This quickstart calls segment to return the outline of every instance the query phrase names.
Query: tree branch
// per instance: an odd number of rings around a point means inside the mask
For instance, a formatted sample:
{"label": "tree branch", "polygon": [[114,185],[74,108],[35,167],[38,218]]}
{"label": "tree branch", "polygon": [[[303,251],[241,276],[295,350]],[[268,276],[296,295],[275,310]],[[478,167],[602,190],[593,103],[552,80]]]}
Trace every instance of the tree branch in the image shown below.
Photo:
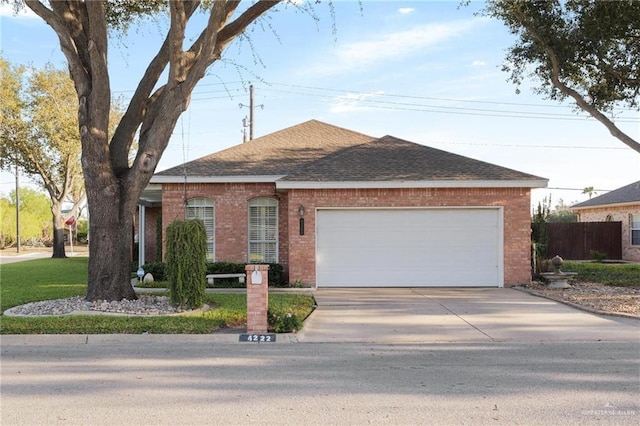
{"label": "tree branch", "polygon": [[[136,132],[145,119],[148,109],[159,97],[160,91],[150,97],[152,92],[169,61],[169,44],[172,38],[172,33],[170,29],[162,45],[155,56],[149,64],[129,103],[128,107],[111,139],[111,160],[115,170],[124,170],[128,168],[128,157]],[[184,8],[184,16],[188,21],[200,4],[199,1],[189,1]]]}
{"label": "tree branch", "polygon": [[523,14],[516,12],[519,19],[520,23],[541,46],[549,60],[551,65],[551,72],[550,77],[552,85],[565,95],[574,99],[579,108],[586,112],[605,126],[613,136],[640,154],[640,143],[636,141],[617,127],[616,125],[597,109],[588,102],[575,90],[563,83],[560,79],[561,73],[561,69],[558,58],[550,44],[541,36]]}
{"label": "tree branch", "polygon": [[69,71],[76,86],[77,91],[79,85],[86,84],[88,78],[79,55],[76,44],[66,22],[58,18],[67,14],[72,15],[65,3],[61,2],[52,2],[52,8],[55,6],[60,9],[65,8],[57,13],[43,5],[40,1],[34,0],[25,0],[26,6],[43,19],[54,31],[59,39],[61,49],[67,60]]}

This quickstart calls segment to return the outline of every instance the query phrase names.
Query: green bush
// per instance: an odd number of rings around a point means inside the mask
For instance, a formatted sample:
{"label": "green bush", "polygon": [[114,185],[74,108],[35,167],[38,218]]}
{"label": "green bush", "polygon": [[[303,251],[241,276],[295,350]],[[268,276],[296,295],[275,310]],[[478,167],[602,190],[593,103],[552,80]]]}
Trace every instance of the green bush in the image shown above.
{"label": "green bush", "polygon": [[207,262],[207,274],[226,274],[241,273],[245,273],[245,264],[241,263],[221,262]]}
{"label": "green bush", "polygon": [[167,258],[166,273],[170,291],[172,304],[183,308],[196,309],[203,306],[206,283],[206,257],[207,253],[206,240],[206,231],[202,220],[177,220],[167,227]]}
{"label": "green bush", "polygon": [[576,281],[581,282],[595,282],[613,286],[623,286],[627,287],[640,288],[640,264],[635,264],[631,263],[625,264],[590,262],[565,261],[560,269],[564,272],[577,272]]}
{"label": "green bush", "polygon": [[[141,266],[145,273],[150,273],[154,277],[154,281],[167,281],[166,274],[166,264],[162,262],[153,262],[151,263],[147,263]],[[138,269],[136,267],[134,271]]]}
{"label": "green bush", "polygon": [[268,328],[276,333],[284,333],[295,332],[301,329],[303,323],[298,317],[298,316],[292,313],[286,313],[274,312],[270,310],[267,312],[268,318]]}
{"label": "green bush", "polygon": [[[205,276],[208,274],[228,274],[245,273],[245,268],[246,264],[242,263],[222,262],[206,262],[206,271]],[[154,262],[141,265],[145,273],[150,273],[154,276],[154,281],[167,281],[166,268],[166,264],[162,262]],[[269,286],[274,287],[285,287],[289,286],[283,281],[283,268],[281,264],[275,264],[273,263],[269,265],[268,277],[269,281]],[[219,288],[230,287],[243,287],[246,285],[239,282],[235,277],[234,279],[216,279],[215,283],[215,287]],[[138,267],[135,262],[132,266],[132,271],[135,275]]]}

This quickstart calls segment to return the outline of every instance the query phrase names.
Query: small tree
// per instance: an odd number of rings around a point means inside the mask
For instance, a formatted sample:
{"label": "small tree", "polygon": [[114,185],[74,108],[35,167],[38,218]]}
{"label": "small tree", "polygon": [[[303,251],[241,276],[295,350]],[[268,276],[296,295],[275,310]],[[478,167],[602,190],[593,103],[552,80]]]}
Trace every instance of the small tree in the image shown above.
{"label": "small tree", "polygon": [[181,308],[196,309],[203,306],[206,283],[206,270],[207,240],[205,227],[203,222],[199,220],[177,220],[167,227],[167,259],[166,272],[169,285],[172,303]]}
{"label": "small tree", "polygon": [[532,223],[532,241],[533,247],[532,252],[532,268],[534,276],[542,272],[543,262],[547,258],[548,235],[547,225],[549,221],[551,198],[545,197],[542,201],[538,203],[537,209],[533,212]]}

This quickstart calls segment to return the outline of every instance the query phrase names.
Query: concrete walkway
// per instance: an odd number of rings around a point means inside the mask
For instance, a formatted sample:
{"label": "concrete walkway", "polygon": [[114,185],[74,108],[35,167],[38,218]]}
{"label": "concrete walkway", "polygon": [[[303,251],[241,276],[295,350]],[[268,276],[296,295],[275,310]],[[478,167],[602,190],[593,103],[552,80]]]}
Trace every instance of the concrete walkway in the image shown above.
{"label": "concrete walkway", "polygon": [[393,289],[378,289],[319,289],[314,293],[318,307],[305,323],[304,329],[297,335],[297,341],[304,342],[427,343],[432,342],[479,342],[502,341],[506,342],[569,341],[640,341],[640,320],[593,314],[552,301],[512,289],[468,289],[405,288]]}

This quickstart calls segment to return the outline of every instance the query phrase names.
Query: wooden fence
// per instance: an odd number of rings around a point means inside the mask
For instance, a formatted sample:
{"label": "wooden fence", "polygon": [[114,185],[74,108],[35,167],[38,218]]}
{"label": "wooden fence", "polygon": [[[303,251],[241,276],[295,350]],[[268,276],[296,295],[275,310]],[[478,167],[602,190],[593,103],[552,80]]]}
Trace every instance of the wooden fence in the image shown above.
{"label": "wooden fence", "polygon": [[590,252],[595,251],[606,254],[607,259],[622,259],[622,246],[621,242],[622,226],[622,222],[579,222],[575,223],[546,223],[548,235],[547,255],[549,258],[558,255],[567,260],[586,260],[594,258]]}

